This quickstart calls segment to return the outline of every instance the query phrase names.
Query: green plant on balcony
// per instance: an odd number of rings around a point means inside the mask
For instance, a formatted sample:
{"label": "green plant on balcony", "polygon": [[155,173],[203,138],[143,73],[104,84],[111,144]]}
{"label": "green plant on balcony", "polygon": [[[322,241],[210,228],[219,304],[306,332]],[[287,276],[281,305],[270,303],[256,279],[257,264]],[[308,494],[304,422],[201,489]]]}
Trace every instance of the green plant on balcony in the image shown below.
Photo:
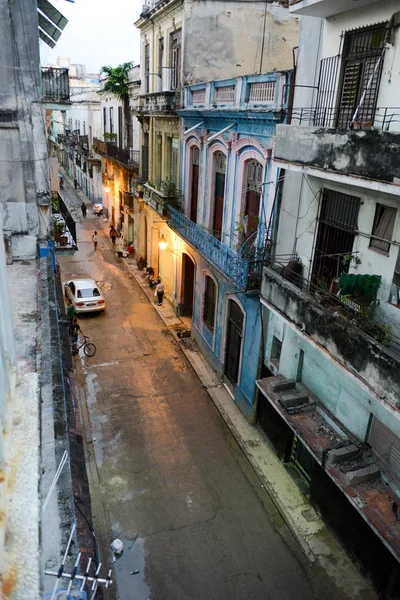
{"label": "green plant on balcony", "polygon": [[115,142],[117,138],[117,134],[116,133],[112,133],[106,132],[103,135],[105,143],[106,142]]}
{"label": "green plant on balcony", "polygon": [[173,182],[168,180],[161,182],[161,190],[164,196],[165,196],[165,200],[166,204],[176,209],[177,210],[181,210],[182,205],[181,201],[182,197],[182,193],[179,187]]}
{"label": "green plant on balcony", "polygon": [[123,101],[128,98],[129,94],[128,84],[129,78],[129,71],[133,65],[132,61],[120,64],[116,67],[106,66],[102,66],[99,73],[107,75],[107,79],[104,83],[101,93],[111,92],[119,99]]}

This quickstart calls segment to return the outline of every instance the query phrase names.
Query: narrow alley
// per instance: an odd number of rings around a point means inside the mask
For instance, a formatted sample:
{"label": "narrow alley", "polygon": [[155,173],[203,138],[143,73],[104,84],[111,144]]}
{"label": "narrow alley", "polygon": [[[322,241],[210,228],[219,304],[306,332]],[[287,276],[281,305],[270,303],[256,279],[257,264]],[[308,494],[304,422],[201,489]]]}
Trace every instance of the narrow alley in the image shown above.
{"label": "narrow alley", "polygon": [[[59,257],[63,280],[87,276],[96,280],[107,300],[107,309],[104,314],[82,316],[79,320],[82,329],[98,347],[94,358],[78,357],[75,366],[84,387],[88,416],[85,431],[96,534],[107,550],[109,542],[117,536],[125,542],[125,552],[115,564],[119,600],[176,599],[310,599],[321,595],[315,595],[294,541],[276,512],[219,414],[142,291],[121,263],[117,263],[106,235],[101,231],[98,251],[94,252],[91,237],[95,228],[99,229],[99,220],[90,213],[78,228],[79,251],[72,257]],[[130,575],[133,570],[141,571],[135,576]]]}

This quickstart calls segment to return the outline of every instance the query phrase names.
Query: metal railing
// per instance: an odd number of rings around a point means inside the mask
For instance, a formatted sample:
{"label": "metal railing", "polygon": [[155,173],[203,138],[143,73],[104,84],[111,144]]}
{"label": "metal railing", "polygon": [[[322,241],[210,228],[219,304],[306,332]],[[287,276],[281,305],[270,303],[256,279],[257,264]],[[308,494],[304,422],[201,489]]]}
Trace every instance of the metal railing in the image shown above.
{"label": "metal railing", "polygon": [[[246,259],[241,254],[217,239],[205,229],[201,226],[188,219],[184,214],[169,206],[168,209],[168,225],[196,249],[219,270],[236,284],[245,290],[257,290],[260,286],[262,269],[264,265],[268,263],[268,255],[260,256],[255,252],[254,259]],[[259,237],[265,237],[265,231],[260,231]]]}
{"label": "metal railing", "polygon": [[355,120],[351,128],[351,116],[345,127],[342,125],[338,126],[339,118],[342,112],[338,106],[320,107],[315,106],[313,107],[294,107],[292,110],[291,124],[296,125],[316,126],[328,128],[361,129],[367,130],[376,129],[384,131],[400,131],[400,107],[378,107],[375,109],[373,119],[370,121]]}
{"label": "metal railing", "polygon": [[235,85],[228,85],[230,86],[217,87],[215,90],[215,102],[218,104],[233,103],[235,98]]}
{"label": "metal railing", "polygon": [[161,216],[166,217],[167,215],[167,208],[166,195],[154,188],[148,184],[144,184],[144,192],[143,199],[146,204],[152,208]]}
{"label": "metal railing", "polygon": [[41,67],[42,81],[42,97],[44,102],[61,102],[70,101],[69,71],[66,69],[50,67]]}
{"label": "metal railing", "polygon": [[276,81],[267,81],[269,82],[250,83],[249,97],[248,102],[253,103],[270,103],[274,101],[275,97]]}

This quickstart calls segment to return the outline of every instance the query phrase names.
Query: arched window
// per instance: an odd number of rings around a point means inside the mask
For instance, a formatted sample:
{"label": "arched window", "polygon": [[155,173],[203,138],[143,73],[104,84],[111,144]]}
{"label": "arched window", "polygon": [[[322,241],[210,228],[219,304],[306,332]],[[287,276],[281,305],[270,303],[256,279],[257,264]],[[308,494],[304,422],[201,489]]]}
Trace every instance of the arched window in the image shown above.
{"label": "arched window", "polygon": [[190,215],[190,219],[195,223],[197,223],[198,197],[199,176],[199,172],[200,152],[198,147],[193,147],[191,153],[192,162],[191,169],[192,167],[191,178],[191,196]]}
{"label": "arched window", "polygon": [[245,239],[249,238],[252,234],[256,232],[258,227],[261,196],[262,188],[263,166],[257,160],[250,160],[247,164],[247,173],[245,191],[245,204],[244,208],[245,222]]}
{"label": "arched window", "polygon": [[217,151],[214,155],[215,181],[214,198],[214,206],[212,226],[212,230],[213,234],[217,239],[221,239],[223,219],[225,184],[226,170],[226,158],[223,152]]}
{"label": "arched window", "polygon": [[204,291],[203,314],[203,322],[212,333],[214,331],[215,321],[216,306],[217,288],[215,283],[213,279],[207,274],[204,281]]}

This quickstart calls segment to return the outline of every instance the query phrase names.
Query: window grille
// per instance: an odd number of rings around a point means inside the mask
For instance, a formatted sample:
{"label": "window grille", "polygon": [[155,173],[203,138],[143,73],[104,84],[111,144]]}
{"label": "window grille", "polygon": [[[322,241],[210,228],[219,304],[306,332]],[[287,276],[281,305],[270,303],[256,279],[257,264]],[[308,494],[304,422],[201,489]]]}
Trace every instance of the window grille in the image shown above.
{"label": "window grille", "polygon": [[212,331],[214,331],[215,318],[216,298],[216,286],[214,281],[210,276],[206,275],[205,280],[204,298],[203,311],[203,320],[207,327]]}
{"label": "window grille", "polygon": [[377,204],[375,214],[373,228],[371,234],[370,247],[373,247],[388,253],[390,248],[390,240],[392,239],[397,211],[395,208],[389,207],[379,204]]}
{"label": "window grille", "polygon": [[192,103],[193,105],[200,104],[204,104],[205,102],[205,89],[200,89],[198,90],[193,90],[192,93]]}
{"label": "window grille", "polygon": [[228,86],[220,87],[216,88],[215,97],[217,105],[218,104],[234,103],[235,86],[234,85],[232,86]]}
{"label": "window grille", "polygon": [[215,159],[214,157],[215,163],[215,168],[216,172],[225,175],[226,169],[226,157],[224,153],[220,151],[219,151],[215,153]]}
{"label": "window grille", "polygon": [[273,102],[275,97],[275,93],[276,81],[270,82],[254,83],[250,83],[249,102],[262,103]]}
{"label": "window grille", "polygon": [[329,225],[349,231],[356,231],[358,228],[358,215],[360,203],[360,198],[339,192],[327,189],[324,189],[322,196],[322,206],[320,220],[321,221]]}

